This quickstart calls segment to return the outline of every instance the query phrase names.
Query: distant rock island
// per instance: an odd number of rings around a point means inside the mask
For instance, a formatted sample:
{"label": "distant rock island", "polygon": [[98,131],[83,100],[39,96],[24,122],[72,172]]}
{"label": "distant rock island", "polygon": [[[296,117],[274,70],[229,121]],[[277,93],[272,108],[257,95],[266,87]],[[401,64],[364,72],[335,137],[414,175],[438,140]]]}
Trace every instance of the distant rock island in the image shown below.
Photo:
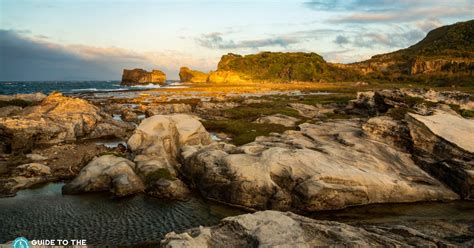
{"label": "distant rock island", "polygon": [[121,85],[135,85],[154,84],[158,84],[163,85],[166,81],[166,74],[163,72],[159,70],[153,70],[150,72],[147,71],[142,69],[131,69],[133,70],[124,69],[123,72]]}

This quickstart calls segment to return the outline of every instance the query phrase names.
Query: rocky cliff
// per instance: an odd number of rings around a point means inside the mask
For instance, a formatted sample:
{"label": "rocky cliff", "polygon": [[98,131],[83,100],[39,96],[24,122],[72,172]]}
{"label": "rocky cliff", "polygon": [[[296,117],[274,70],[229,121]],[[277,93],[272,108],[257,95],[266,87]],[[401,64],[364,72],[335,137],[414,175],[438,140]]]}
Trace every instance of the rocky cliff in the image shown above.
{"label": "rocky cliff", "polygon": [[147,71],[142,69],[133,69],[131,70],[125,69],[123,70],[122,81],[122,85],[131,85],[150,84],[148,83],[155,84],[164,84],[166,80],[166,74],[163,72],[159,70],[153,70],[150,72]]}
{"label": "rocky cliff", "polygon": [[342,67],[355,69],[368,76],[380,77],[382,74],[389,78],[399,78],[405,76],[409,76],[418,79],[441,77],[445,79],[455,76],[470,79],[474,73],[474,20],[457,23],[452,25],[444,26],[430,31],[424,39],[411,47],[390,53],[373,56],[371,59],[344,66]]}
{"label": "rocky cliff", "polygon": [[205,73],[200,71],[194,70],[192,70],[187,67],[181,67],[180,70],[179,75],[181,83],[182,82],[199,83],[203,83],[207,82],[208,78],[208,74]]}
{"label": "rocky cliff", "polygon": [[471,83],[474,72],[474,20],[441,27],[430,31],[424,39],[411,47],[390,53],[377,55],[368,60],[351,64],[338,64],[328,63],[319,55],[315,53],[297,53],[265,52],[243,56],[230,53],[222,57],[215,72],[210,73],[209,82],[224,82],[228,83],[246,81],[252,81],[257,82],[261,81],[282,82],[298,81],[317,82],[374,80],[381,81],[420,81],[431,82],[439,80],[452,84]]}
{"label": "rocky cliff", "polygon": [[276,81],[280,82],[301,81],[313,82],[346,80],[347,71],[351,69],[341,69],[328,63],[319,55],[315,53],[307,53],[297,52],[293,53],[271,52],[264,52],[260,53],[243,56],[230,53],[221,57],[217,71],[211,73],[209,80],[211,82],[228,82],[251,81]]}

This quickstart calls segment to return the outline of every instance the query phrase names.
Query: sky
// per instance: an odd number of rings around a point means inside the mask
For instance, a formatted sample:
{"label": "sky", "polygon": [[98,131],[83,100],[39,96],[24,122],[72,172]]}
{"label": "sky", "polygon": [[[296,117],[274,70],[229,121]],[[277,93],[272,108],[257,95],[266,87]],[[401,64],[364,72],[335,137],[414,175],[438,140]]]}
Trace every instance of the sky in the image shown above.
{"label": "sky", "polygon": [[119,80],[124,68],[160,69],[166,73],[169,79],[177,79],[180,66],[205,71],[215,70],[221,56],[228,53],[249,54],[265,51],[304,52],[316,52],[329,62],[348,63],[367,59],[376,54],[384,53],[407,47],[421,40],[428,31],[443,25],[474,19],[474,0],[308,0],[304,1],[288,0],[194,1],[142,0],[0,0],[0,81],[88,80]]}

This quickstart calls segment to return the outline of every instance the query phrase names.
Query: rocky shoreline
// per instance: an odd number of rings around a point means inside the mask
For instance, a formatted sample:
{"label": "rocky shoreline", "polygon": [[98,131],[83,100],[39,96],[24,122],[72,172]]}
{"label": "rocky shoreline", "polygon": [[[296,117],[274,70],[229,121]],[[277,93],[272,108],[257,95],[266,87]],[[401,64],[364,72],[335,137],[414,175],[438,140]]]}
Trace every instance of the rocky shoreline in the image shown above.
{"label": "rocky shoreline", "polygon": [[[181,234],[169,233],[162,242],[162,246],[177,247],[200,245],[212,247],[233,246],[270,246],[296,244],[307,247],[343,244],[349,246],[452,246],[470,246],[474,244],[474,224],[441,222],[438,226],[349,225],[328,221],[318,221],[305,217],[316,211],[341,209],[358,205],[433,201],[472,200],[474,159],[474,122],[473,118],[474,100],[472,94],[459,92],[410,89],[388,89],[351,93],[320,94],[306,90],[251,93],[228,92],[213,95],[197,94],[191,90],[169,94],[156,94],[152,91],[124,93],[126,97],[64,96],[56,92],[48,96],[13,96],[0,98],[7,106],[0,107],[0,192],[2,196],[13,196],[16,191],[47,182],[67,180],[62,193],[71,194],[108,190],[115,198],[141,193],[162,199],[185,200],[194,191],[207,199],[258,212],[224,219],[218,226],[193,229]],[[98,140],[118,139],[127,143],[111,148],[98,144]]]}

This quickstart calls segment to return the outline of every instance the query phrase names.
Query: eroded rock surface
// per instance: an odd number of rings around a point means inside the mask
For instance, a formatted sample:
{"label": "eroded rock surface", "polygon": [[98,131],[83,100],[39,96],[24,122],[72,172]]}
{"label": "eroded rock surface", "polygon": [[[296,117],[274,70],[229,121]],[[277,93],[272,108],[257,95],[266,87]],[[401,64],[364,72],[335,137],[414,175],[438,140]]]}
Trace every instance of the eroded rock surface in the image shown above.
{"label": "eroded rock surface", "polygon": [[184,114],[176,114],[172,115],[156,115],[143,120],[128,141],[128,145],[131,151],[136,155],[134,161],[136,161],[138,174],[143,178],[148,187],[148,191],[151,195],[182,199],[189,193],[186,185],[179,180],[177,171],[178,163],[177,159],[181,147],[188,145],[206,145],[211,143],[211,137],[196,117]]}
{"label": "eroded rock surface", "polygon": [[264,124],[274,124],[281,125],[287,127],[294,127],[299,120],[299,119],[281,114],[274,114],[276,115],[267,116],[258,118],[255,122],[257,123]]}
{"label": "eroded rock surface", "polygon": [[81,171],[77,177],[63,187],[63,193],[68,194],[73,194],[85,192],[104,191],[109,191],[116,196],[124,196],[137,193],[144,190],[144,186],[140,178],[134,173],[135,164],[127,159],[121,157],[117,157],[113,155],[105,155],[94,159],[85,167]]}
{"label": "eroded rock surface", "polygon": [[343,208],[348,206],[375,203],[396,202],[407,202],[458,199],[457,195],[417,166],[409,154],[372,139],[364,133],[359,121],[334,121],[318,124],[303,124],[299,126],[302,131],[291,131],[267,137],[258,137],[256,141],[240,147],[234,147],[222,144],[212,144],[203,148],[185,147],[182,154],[183,160],[182,172],[193,181],[204,197],[252,209],[266,209],[289,210],[300,212]]}
{"label": "eroded rock surface", "polygon": [[[174,232],[168,233],[161,242],[161,246],[174,248],[181,247],[412,247],[447,247],[461,245],[454,241],[446,239],[441,235],[434,235],[430,230],[422,231],[404,225],[386,226],[380,225],[356,226],[330,221],[315,220],[288,212],[268,211],[254,213],[225,218],[217,226],[194,228],[178,235]],[[472,231],[466,230],[467,224],[455,232],[460,236],[472,235]],[[466,247],[474,244],[471,240],[470,242],[460,244]],[[452,232],[452,230],[442,230],[438,224],[437,231]]]}
{"label": "eroded rock surface", "polygon": [[208,76],[208,74],[200,71],[192,70],[187,67],[181,67],[179,73],[180,81],[183,82],[199,83],[203,83],[207,82]]}
{"label": "eroded rock surface", "polygon": [[166,74],[163,72],[159,70],[153,70],[150,72],[147,71],[142,69],[134,69],[130,70],[124,69],[123,71],[122,80],[122,84],[125,85],[130,85],[153,84],[164,84],[166,81]]}
{"label": "eroded rock surface", "polygon": [[449,110],[445,110],[437,109],[433,115],[425,116],[409,113],[407,118],[411,136],[413,140],[415,151],[415,156],[421,166],[433,175],[443,181],[461,195],[464,199],[474,199],[474,120],[464,118]]}
{"label": "eroded rock surface", "polygon": [[16,152],[27,151],[37,146],[46,145],[50,145],[65,142],[70,142],[85,139],[89,139],[105,137],[115,137],[122,138],[127,136],[127,131],[134,129],[132,125],[113,120],[110,115],[103,112],[97,107],[84,100],[76,98],[66,97],[59,93],[53,93],[46,98],[38,105],[27,107],[17,116],[0,118],[0,147],[3,147],[4,152]]}

